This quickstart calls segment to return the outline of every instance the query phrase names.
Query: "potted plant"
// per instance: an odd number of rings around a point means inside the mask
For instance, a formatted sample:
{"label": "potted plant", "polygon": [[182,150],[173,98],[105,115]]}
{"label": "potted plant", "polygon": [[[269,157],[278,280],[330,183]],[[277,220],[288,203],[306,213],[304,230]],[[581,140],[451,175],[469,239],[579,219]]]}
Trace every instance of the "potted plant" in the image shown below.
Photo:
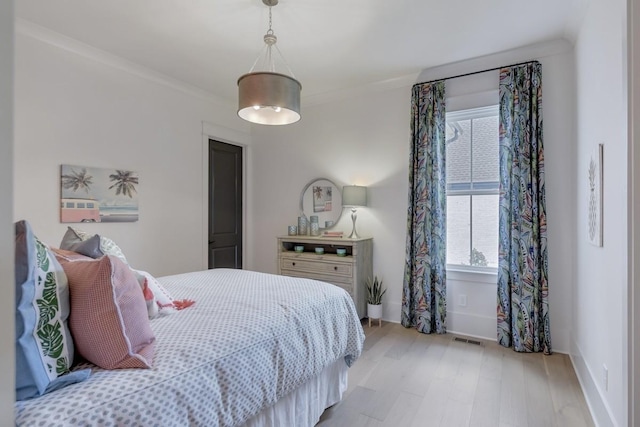
{"label": "potted plant", "polygon": [[366,281],[367,293],[367,316],[369,319],[369,326],[371,326],[371,319],[379,319],[379,326],[381,326],[382,310],[382,297],[387,290],[383,287],[383,281],[374,276],[373,280],[369,277]]}

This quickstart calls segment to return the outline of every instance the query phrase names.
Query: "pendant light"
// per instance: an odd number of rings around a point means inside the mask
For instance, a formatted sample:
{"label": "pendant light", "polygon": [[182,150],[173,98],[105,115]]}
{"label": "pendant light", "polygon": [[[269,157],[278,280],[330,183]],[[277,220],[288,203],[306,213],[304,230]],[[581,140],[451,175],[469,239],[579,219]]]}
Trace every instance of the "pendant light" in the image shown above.
{"label": "pendant light", "polygon": [[[294,123],[300,120],[300,99],[301,85],[299,81],[295,79],[284,58],[276,45],[277,39],[272,29],[272,15],[271,8],[278,4],[278,0],[262,0],[263,3],[269,7],[269,28],[264,37],[265,47],[262,54],[258,56],[249,73],[243,75],[238,79],[239,97],[238,115],[243,119],[253,123],[268,125],[284,125]],[[275,64],[272,52],[274,47],[288,70],[290,75],[275,72]],[[263,64],[267,69],[266,71],[253,71],[262,56]]]}

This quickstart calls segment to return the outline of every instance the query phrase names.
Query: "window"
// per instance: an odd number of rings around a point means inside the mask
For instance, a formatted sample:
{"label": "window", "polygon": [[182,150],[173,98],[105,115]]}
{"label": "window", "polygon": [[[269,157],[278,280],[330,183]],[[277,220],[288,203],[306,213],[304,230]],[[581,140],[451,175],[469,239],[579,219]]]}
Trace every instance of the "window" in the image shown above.
{"label": "window", "polygon": [[447,195],[447,263],[449,267],[468,269],[496,269],[498,262],[498,212],[499,180],[498,131],[498,105],[488,107],[452,112],[446,115],[447,126],[446,147]]}

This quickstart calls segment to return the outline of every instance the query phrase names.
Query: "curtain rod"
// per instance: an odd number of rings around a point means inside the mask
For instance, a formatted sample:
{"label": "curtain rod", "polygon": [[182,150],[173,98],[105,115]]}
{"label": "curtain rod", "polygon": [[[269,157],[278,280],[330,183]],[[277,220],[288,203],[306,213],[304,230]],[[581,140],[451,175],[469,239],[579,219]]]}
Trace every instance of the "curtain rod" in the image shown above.
{"label": "curtain rod", "polygon": [[431,83],[444,80],[449,80],[468,76],[483,73],[502,69],[503,68],[507,68],[540,62],[536,60],[521,62],[505,66],[501,66],[472,72],[462,74],[449,77],[436,79],[425,82],[415,83],[413,86]]}

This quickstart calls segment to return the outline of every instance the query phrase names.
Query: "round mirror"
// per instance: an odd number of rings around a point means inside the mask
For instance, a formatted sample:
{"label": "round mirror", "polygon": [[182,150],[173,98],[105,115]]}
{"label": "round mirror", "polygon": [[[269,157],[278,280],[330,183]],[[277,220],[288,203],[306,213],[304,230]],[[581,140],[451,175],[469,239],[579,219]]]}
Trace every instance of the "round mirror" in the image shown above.
{"label": "round mirror", "polygon": [[332,227],[337,224],[342,212],[342,195],[340,189],[335,183],[328,179],[324,178],[317,178],[310,181],[302,190],[300,198],[300,216],[305,216],[309,221],[312,216],[317,216],[319,225],[321,229],[327,229]]}

